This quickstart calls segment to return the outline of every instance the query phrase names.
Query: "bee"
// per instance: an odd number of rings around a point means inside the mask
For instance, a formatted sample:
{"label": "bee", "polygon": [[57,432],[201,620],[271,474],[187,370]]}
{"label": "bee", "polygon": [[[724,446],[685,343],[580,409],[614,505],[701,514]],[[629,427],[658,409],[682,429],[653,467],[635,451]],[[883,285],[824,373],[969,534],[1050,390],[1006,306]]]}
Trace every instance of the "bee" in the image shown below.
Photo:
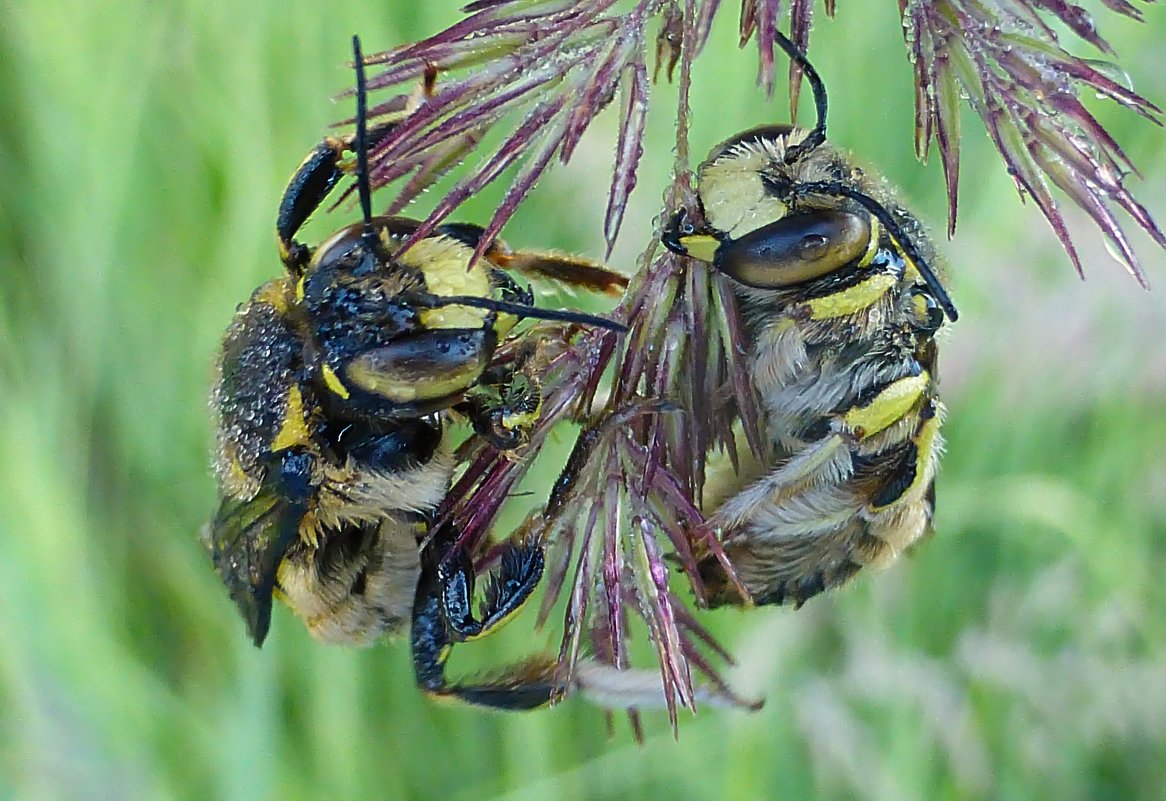
{"label": "bee", "polygon": [[[958,314],[934,267],[939,257],[921,222],[898,202],[882,178],[866,171],[826,141],[827,95],[818,71],[784,35],[776,39],[812,85],[817,121],[811,130],[784,124],[753,128],[716,146],[698,171],[699,217],[681,211],[667,224],[663,243],[675,252],[701,260],[730,279],[744,329],[744,356],[759,414],[761,453],[727,487],[711,488],[704,499],[708,526],[719,535],[736,574],[757,604],[803,603],[820,592],[843,584],[865,566],[883,566],[929,531],[935,506],[934,481],[942,445],[940,427],[945,409],[938,395],[936,334]],[[709,556],[699,564],[711,606],[744,602],[718,561]]]}
{"label": "bee", "polygon": [[[539,412],[538,381],[518,364],[502,370],[491,366],[493,355],[521,318],[550,319],[623,331],[623,326],[590,314],[535,308],[530,291],[519,286],[506,270],[543,273],[593,289],[617,290],[626,284],[624,277],[583,260],[510,250],[501,240],[490,243],[480,261],[472,258],[484,232],[471,224],[446,224],[402,250],[419,223],[404,218],[372,216],[367,162],[369,143],[366,90],[359,41],[354,37],[357,107],[355,137],[325,139],[295,172],[280,202],[276,230],[286,274],[260,286],[239,310],[224,335],[210,403],[217,431],[213,460],[221,504],[204,534],[216,570],[241,612],[256,645],[261,645],[269,631],[273,598],[281,599],[324,642],[364,645],[409,628],[417,681],[427,692],[503,708],[534,706],[551,693],[546,686],[523,686],[512,677],[482,684],[454,685],[445,680],[444,663],[452,643],[489,633],[521,606],[540,581],[544,557],[539,543],[506,542],[497,572],[490,576],[480,619],[474,614],[475,576],[472,556],[449,525],[434,527],[434,513],[451,486],[454,459],[446,428],[450,413],[461,412],[499,449],[516,449]],[[314,249],[296,241],[298,230],[345,174],[354,169],[363,220],[341,229]]]}

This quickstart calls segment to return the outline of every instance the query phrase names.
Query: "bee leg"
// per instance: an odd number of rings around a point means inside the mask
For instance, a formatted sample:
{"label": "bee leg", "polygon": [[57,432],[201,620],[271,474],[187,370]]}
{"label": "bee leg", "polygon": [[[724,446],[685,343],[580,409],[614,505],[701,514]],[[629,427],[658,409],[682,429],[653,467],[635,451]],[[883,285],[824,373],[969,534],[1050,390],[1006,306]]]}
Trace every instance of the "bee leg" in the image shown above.
{"label": "bee leg", "polygon": [[[311,257],[310,249],[293,239],[299,229],[323,202],[344,175],[354,173],[355,160],[345,158],[345,154],[353,152],[354,136],[327,137],[312,150],[297,169],[287,184],[278,207],[276,229],[282,261],[291,273],[299,275]],[[436,68],[427,66],[419,90],[410,97],[401,98],[402,103],[388,113],[388,119],[369,129],[367,137],[367,149],[371,150],[381,143],[390,132],[434,94],[437,75]]]}
{"label": "bee leg", "polygon": [[536,376],[526,370],[513,364],[486,370],[477,386],[468,393],[464,409],[478,435],[486,438],[495,449],[503,451],[515,450],[527,442],[532,428],[538,419],[542,401],[541,387]]}
{"label": "bee leg", "polygon": [[[282,262],[294,275],[301,273],[311,257],[310,249],[294,239],[302,226],[324,201],[343,177],[353,172],[355,161],[344,156],[353,149],[353,137],[326,137],[308,154],[292,176],[284,190],[277,210],[276,229]],[[398,123],[394,120],[375,127],[368,134],[369,148],[373,147],[386,137]]]}
{"label": "bee leg", "polygon": [[415,677],[419,686],[431,695],[499,709],[517,710],[538,708],[565,695],[565,689],[556,679],[557,661],[541,655],[509,666],[487,677],[468,683],[450,683],[445,676],[445,664],[454,642],[485,635],[507,621],[530,596],[542,574],[543,558],[541,545],[516,546],[504,555],[499,573],[491,578],[482,621],[475,619],[471,609],[474,587],[473,565],[464,549],[446,558],[449,548],[456,548],[456,535],[445,526],[435,532],[422,554],[422,567],[413,609],[412,644]]}
{"label": "bee leg", "polygon": [[310,257],[310,249],[293,239],[299,229],[330,193],[346,172],[341,166],[343,154],[351,147],[351,138],[329,137],[320,142],[306,157],[290,179],[284,191],[278,207],[276,222],[276,231],[279,242],[281,259],[289,270],[295,274],[302,272]]}
{"label": "bee leg", "polygon": [[619,296],[630,280],[625,276],[591,260],[576,256],[543,251],[526,250],[510,251],[504,243],[495,242],[487,253],[488,260],[508,270],[512,270],[530,278],[546,280],[581,289],[615,296]]}

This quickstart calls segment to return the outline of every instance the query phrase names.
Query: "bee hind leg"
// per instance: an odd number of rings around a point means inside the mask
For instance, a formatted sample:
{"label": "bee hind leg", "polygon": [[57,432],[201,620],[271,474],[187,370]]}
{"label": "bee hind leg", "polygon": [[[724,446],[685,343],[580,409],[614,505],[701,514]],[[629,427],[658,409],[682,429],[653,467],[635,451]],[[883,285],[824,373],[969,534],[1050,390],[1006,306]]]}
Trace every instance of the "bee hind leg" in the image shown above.
{"label": "bee hind leg", "polygon": [[531,709],[547,705],[566,694],[566,688],[557,679],[557,661],[547,656],[532,657],[466,683],[450,683],[445,674],[445,665],[454,643],[478,638],[497,630],[515,614],[530,597],[542,576],[544,561],[542,543],[511,544],[503,554],[500,567],[490,578],[480,619],[474,616],[472,608],[475,584],[472,561],[464,550],[457,547],[455,535],[445,527],[436,531],[422,554],[422,572],[413,609],[412,644],[415,675],[420,688],[430,695],[498,709],[514,710]]}

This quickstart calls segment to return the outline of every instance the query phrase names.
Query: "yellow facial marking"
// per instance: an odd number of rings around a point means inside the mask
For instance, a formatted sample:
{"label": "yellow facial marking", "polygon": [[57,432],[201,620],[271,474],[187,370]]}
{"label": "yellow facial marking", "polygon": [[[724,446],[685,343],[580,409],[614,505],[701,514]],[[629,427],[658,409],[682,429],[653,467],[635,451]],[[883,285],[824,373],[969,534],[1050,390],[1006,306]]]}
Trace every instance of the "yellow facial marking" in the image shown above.
{"label": "yellow facial marking", "polygon": [[816,320],[830,319],[846,316],[868,308],[877,302],[897,284],[895,277],[886,273],[880,273],[841,291],[808,301],[806,305],[810,310],[811,319]]}
{"label": "yellow facial marking", "polygon": [[867,438],[883,430],[903,417],[916,405],[930,384],[931,378],[924,370],[920,375],[901,378],[885,388],[868,404],[850,409],[843,416],[844,424],[860,438]]}
{"label": "yellow facial marking", "polygon": [[879,244],[881,236],[881,225],[875,217],[871,215],[868,220],[870,228],[870,237],[866,251],[858,264],[860,268],[868,266],[874,259],[879,249]]}
{"label": "yellow facial marking", "polygon": [[284,418],[279,431],[271,443],[270,448],[273,453],[299,445],[307,445],[310,441],[310,435],[306,426],[302,395],[298,386],[293,385],[288,393]]}
{"label": "yellow facial marking", "polygon": [[694,235],[680,238],[680,243],[687,251],[690,257],[709,263],[713,261],[715,253],[720,244],[719,240],[711,236],[705,235]]}
{"label": "yellow facial marking", "polygon": [[325,383],[329,390],[343,399],[349,399],[350,393],[330,366],[324,365],[321,370]]}
{"label": "yellow facial marking", "polygon": [[762,173],[774,159],[780,160],[784,147],[775,147],[773,142],[756,142],[735,147],[711,162],[701,165],[699,177],[700,192],[705,218],[711,226],[736,238],[785,216],[789,210],[786,204],[771,194],[762,179]]}
{"label": "yellow facial marking", "polygon": [[926,321],[929,316],[929,305],[926,297],[922,295],[917,294],[912,297],[912,307],[916,320]]}
{"label": "yellow facial marking", "polygon": [[[434,236],[420,240],[401,257],[402,264],[420,271],[424,276],[428,292],[438,296],[467,295],[478,297],[494,297],[490,281],[489,265],[483,257],[471,269],[467,269],[473,250],[462,243],[444,236]],[[427,328],[478,328],[487,312],[475,308],[456,306],[447,306],[421,311],[421,323]]]}

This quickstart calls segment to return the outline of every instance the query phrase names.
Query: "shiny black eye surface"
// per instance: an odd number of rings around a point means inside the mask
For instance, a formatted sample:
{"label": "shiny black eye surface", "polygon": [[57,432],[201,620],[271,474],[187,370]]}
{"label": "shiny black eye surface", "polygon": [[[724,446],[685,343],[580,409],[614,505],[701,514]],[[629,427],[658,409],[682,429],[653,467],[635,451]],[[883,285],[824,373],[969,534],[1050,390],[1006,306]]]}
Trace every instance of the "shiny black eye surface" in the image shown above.
{"label": "shiny black eye surface", "polygon": [[829,241],[824,235],[814,233],[804,236],[798,245],[801,258],[809,260],[820,260],[825,254],[829,247]]}
{"label": "shiny black eye surface", "polygon": [[871,231],[869,218],[862,215],[833,210],[815,210],[784,217],[730,241],[723,242],[717,250],[714,262],[715,267],[741,283],[758,288],[782,288],[817,278],[844,267],[861,258],[870,247]]}

